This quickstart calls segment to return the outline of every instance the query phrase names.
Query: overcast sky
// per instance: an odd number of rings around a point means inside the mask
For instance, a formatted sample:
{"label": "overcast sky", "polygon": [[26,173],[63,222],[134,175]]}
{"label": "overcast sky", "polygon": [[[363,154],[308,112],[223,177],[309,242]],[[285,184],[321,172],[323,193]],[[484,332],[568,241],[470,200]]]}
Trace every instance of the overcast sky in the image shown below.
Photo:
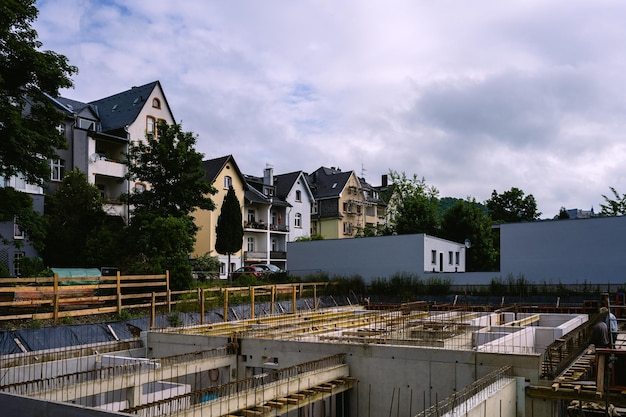
{"label": "overcast sky", "polygon": [[543,219],[555,216],[561,207],[599,210],[603,194],[610,194],[609,186],[626,193],[626,1],[549,1],[347,0],[248,0],[39,0],[40,15],[35,25],[44,47],[66,55],[79,69],[74,88],[61,94],[80,101],[94,100],[159,79],[178,123],[199,136],[197,148],[207,159],[233,154],[243,173],[261,176],[267,163],[279,174],[299,170],[311,172],[323,165],[363,173],[371,185],[380,185],[381,175],[393,170],[423,177],[444,196],[486,200],[494,189],[501,193],[515,186],[536,197]]}

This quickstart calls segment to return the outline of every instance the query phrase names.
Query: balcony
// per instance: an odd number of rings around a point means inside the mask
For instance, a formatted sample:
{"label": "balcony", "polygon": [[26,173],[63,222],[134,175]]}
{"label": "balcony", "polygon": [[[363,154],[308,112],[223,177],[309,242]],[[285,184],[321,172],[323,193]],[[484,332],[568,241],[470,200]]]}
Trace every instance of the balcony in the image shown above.
{"label": "balcony", "polygon": [[126,165],[120,162],[109,160],[103,157],[99,157],[93,161],[90,169],[91,173],[110,177],[121,178],[125,176],[126,170]]}
{"label": "balcony", "polygon": [[286,251],[271,251],[270,254],[270,259],[275,260],[282,259],[286,259]]}
{"label": "balcony", "polygon": [[279,224],[272,224],[270,225],[270,229],[271,231],[282,232],[289,232],[289,227],[285,225]]}
{"label": "balcony", "polygon": [[267,259],[267,253],[262,251],[244,251],[244,260],[247,261],[266,261]]}
{"label": "balcony", "polygon": [[267,230],[267,225],[263,222],[256,222],[249,221],[245,222],[244,227],[245,229],[262,230]]}

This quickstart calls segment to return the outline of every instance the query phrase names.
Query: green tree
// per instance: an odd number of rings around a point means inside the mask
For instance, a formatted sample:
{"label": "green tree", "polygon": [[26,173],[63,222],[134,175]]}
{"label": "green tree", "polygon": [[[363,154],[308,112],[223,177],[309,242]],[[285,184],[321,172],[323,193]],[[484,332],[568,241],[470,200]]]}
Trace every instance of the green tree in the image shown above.
{"label": "green tree", "polygon": [[127,157],[127,179],[131,181],[140,181],[148,184],[145,191],[125,194],[122,198],[134,207],[130,223],[125,231],[127,256],[124,269],[134,272],[154,272],[170,271],[172,287],[176,289],[188,288],[192,282],[188,254],[192,252],[198,230],[191,214],[196,209],[212,210],[216,207],[210,197],[217,191],[206,179],[206,174],[202,167],[202,154],[195,150],[196,137],[190,132],[184,132],[179,124],[169,125],[161,120],[158,125],[156,138],[151,134],[147,135],[146,140],[130,145]]}
{"label": "green tree", "polygon": [[219,254],[228,255],[228,275],[230,280],[230,258],[231,254],[235,253],[241,249],[243,241],[243,227],[241,205],[231,184],[224,199],[218,219],[216,227],[216,240],[215,249]]}
{"label": "green tree", "polygon": [[617,216],[626,214],[626,194],[620,195],[614,187],[609,187],[615,199],[610,198],[603,194],[602,196],[604,199],[606,204],[600,204],[601,210],[600,214],[606,216]]}
{"label": "green tree", "polygon": [[558,217],[559,220],[570,219],[569,215],[566,208],[565,207],[561,207],[559,212]]}
{"label": "green tree", "polygon": [[305,241],[324,240],[324,236],[320,234],[313,234],[309,236],[301,236],[296,238],[295,240],[296,242]]}
{"label": "green tree", "polygon": [[[34,248],[40,251],[45,247],[46,226],[46,222],[43,216],[33,209],[33,200],[28,194],[18,191],[11,187],[0,187],[0,222],[12,222],[16,220],[19,227],[25,234],[26,240],[32,244]],[[9,238],[0,235],[0,240],[5,244],[12,244],[19,248],[23,244],[23,240],[19,239],[10,240]]]}
{"label": "green tree", "polygon": [[54,194],[47,196],[45,210],[45,219],[47,220],[48,228],[45,247],[42,253],[43,259],[47,265],[58,267],[80,267],[95,266],[87,261],[86,256],[87,241],[93,236],[97,236],[97,231],[104,223],[106,215],[103,209],[100,193],[96,186],[89,183],[85,174],[78,169],[68,172]]}
{"label": "green tree", "polygon": [[400,234],[425,233],[433,235],[436,234],[439,227],[438,214],[439,201],[438,198],[438,191],[435,187],[427,185],[424,178],[420,179],[414,174],[412,178],[408,178],[405,173],[398,174],[396,171],[390,171],[392,193],[388,205],[388,212],[390,216],[391,231]]}
{"label": "green tree", "polygon": [[537,211],[537,206],[535,198],[532,194],[525,196],[524,192],[516,187],[513,187],[508,191],[498,194],[496,190],[493,190],[491,197],[485,202],[489,215],[495,223],[513,223],[527,221],[534,221],[539,219],[541,213]]}
{"label": "green tree", "polygon": [[485,212],[483,206],[474,199],[469,198],[466,200],[459,200],[444,213],[442,221],[441,232],[441,237],[457,242],[464,242],[467,238],[471,243],[471,247],[466,250],[466,271],[494,271],[498,270],[497,260],[498,250],[496,247],[496,236],[492,228],[492,220]]}
{"label": "green tree", "polygon": [[[56,158],[56,149],[66,147],[65,139],[56,129],[63,116],[53,105],[47,96],[57,96],[59,89],[72,87],[70,76],[78,70],[74,67],[69,65],[66,57],[50,51],[41,51],[42,45],[35,30],[31,26],[38,14],[35,0],[5,0],[0,7],[0,138],[0,177],[9,177],[20,175],[30,183],[43,185],[44,180],[50,176],[49,160]],[[12,221],[16,216],[19,227],[34,240],[42,238],[43,223],[32,213],[32,199],[21,196],[5,189],[0,196],[0,221]]]}

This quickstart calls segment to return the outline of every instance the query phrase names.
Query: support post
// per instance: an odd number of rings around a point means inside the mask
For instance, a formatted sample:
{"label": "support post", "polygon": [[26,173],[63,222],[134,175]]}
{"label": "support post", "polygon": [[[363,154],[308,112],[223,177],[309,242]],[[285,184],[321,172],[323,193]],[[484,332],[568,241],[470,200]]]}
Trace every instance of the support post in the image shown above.
{"label": "support post", "polygon": [[223,320],[224,322],[228,321],[228,304],[229,292],[228,288],[225,288],[224,291],[223,311]]}
{"label": "support post", "polygon": [[199,288],[198,291],[200,306],[200,324],[204,324],[205,320],[205,289],[203,288]]}
{"label": "support post", "polygon": [[318,309],[318,304],[317,293],[316,288],[317,288],[316,284],[313,284],[313,288],[314,306],[314,311],[317,311]]}
{"label": "support post", "polygon": [[292,311],[295,315],[297,311],[296,299],[297,297],[297,288],[296,284],[293,284],[292,287]]}
{"label": "support post", "polygon": [[166,294],[167,300],[166,300],[168,311],[168,313],[171,313],[171,298],[170,283],[170,279],[169,270],[166,270]]}
{"label": "support post", "polygon": [[150,329],[154,329],[155,325],[156,307],[156,296],[155,292],[152,292],[151,302],[150,319]]}
{"label": "support post", "polygon": [[275,312],[275,299],[276,289],[276,285],[273,285],[271,288],[271,295],[270,314],[273,316]]}
{"label": "support post", "polygon": [[119,269],[116,274],[116,283],[117,303],[118,315],[120,315],[122,311],[122,305],[121,284],[121,275]]}
{"label": "support post", "polygon": [[250,301],[251,309],[250,318],[253,319],[255,318],[255,287],[251,286],[253,287],[250,287]]}
{"label": "support post", "polygon": [[59,303],[58,282],[59,276],[58,278],[58,273],[54,273],[53,280],[53,304],[54,302],[53,309],[53,318],[54,324],[58,324]]}

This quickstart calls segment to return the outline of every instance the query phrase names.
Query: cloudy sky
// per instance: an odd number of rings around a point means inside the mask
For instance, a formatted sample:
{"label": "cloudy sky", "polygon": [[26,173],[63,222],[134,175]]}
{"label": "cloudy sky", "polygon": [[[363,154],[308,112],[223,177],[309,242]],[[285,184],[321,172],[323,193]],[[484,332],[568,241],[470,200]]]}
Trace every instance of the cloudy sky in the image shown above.
{"label": "cloudy sky", "polygon": [[159,79],[178,122],[198,135],[198,149],[208,159],[232,153],[243,172],[260,176],[267,163],[278,173],[302,170],[309,173],[322,165],[355,171],[376,186],[390,169],[425,178],[427,183],[438,188],[441,196],[486,200],[494,189],[501,193],[515,186],[536,197],[543,218],[555,216],[561,207],[598,210],[610,185],[626,193],[626,1],[529,0],[493,1],[359,0],[247,0],[39,0],[40,15],[35,24],[44,47],[66,55],[79,69],[74,88],[61,94],[80,101],[94,100]]}

